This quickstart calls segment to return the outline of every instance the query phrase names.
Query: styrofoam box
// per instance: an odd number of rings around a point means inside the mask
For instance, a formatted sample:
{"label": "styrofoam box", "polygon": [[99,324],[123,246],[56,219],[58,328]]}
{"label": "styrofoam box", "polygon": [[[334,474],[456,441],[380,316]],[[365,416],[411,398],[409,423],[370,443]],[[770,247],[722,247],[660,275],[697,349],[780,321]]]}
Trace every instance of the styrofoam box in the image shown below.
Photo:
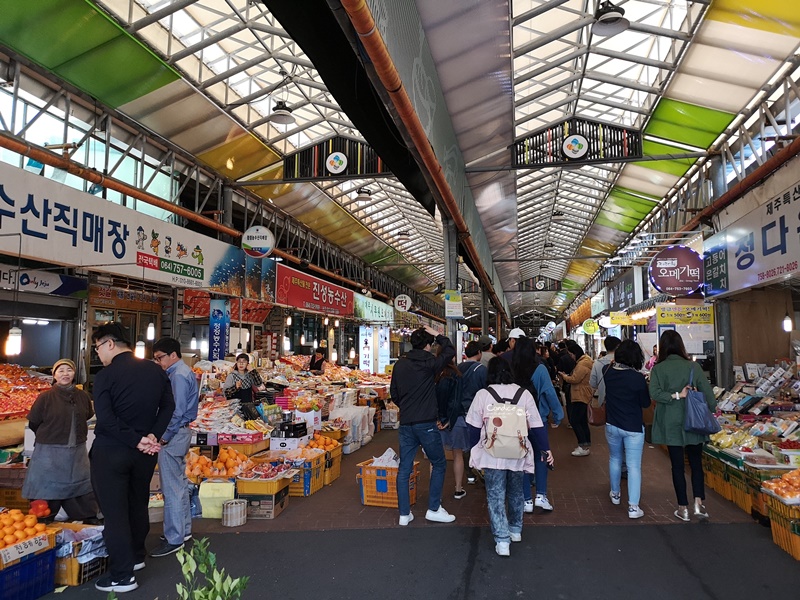
{"label": "styrofoam box", "polygon": [[297,448],[302,445],[306,444],[310,441],[311,437],[310,435],[293,438],[286,438],[270,437],[270,450],[292,450]]}

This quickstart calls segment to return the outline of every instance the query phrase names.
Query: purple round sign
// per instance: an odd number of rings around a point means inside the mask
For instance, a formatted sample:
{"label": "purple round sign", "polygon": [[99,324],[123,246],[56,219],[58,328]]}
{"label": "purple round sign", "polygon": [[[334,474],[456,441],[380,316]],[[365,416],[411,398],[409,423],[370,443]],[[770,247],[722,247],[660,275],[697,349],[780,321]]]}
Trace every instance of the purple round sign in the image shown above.
{"label": "purple round sign", "polygon": [[651,261],[649,269],[649,277],[652,284],[658,291],[675,296],[688,295],[702,288],[704,281],[704,264],[701,255],[687,246],[678,245],[667,247],[656,255]]}

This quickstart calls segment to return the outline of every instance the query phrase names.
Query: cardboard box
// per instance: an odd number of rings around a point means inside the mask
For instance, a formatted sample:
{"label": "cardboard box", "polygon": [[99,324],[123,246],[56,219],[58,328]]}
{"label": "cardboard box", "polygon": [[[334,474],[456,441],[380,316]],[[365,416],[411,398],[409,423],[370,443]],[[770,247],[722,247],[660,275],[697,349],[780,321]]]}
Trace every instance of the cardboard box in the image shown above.
{"label": "cardboard box", "polygon": [[273,519],[283,512],[288,505],[289,497],[289,490],[287,486],[275,494],[269,495],[240,495],[240,498],[247,500],[247,506],[246,511],[248,519]]}
{"label": "cardboard box", "polygon": [[306,435],[306,436],[294,438],[270,438],[270,448],[273,450],[291,450],[307,444],[311,437],[310,435]]}
{"label": "cardboard box", "polygon": [[217,444],[252,444],[263,441],[264,436],[262,432],[253,432],[251,433],[217,434]]}
{"label": "cardboard box", "polygon": [[150,492],[158,492],[161,490],[160,477],[158,469],[156,469],[153,474],[150,484]]}
{"label": "cardboard box", "polygon": [[201,446],[214,446],[218,445],[217,437],[217,433],[204,433],[198,432],[192,434],[191,443],[192,445]]}

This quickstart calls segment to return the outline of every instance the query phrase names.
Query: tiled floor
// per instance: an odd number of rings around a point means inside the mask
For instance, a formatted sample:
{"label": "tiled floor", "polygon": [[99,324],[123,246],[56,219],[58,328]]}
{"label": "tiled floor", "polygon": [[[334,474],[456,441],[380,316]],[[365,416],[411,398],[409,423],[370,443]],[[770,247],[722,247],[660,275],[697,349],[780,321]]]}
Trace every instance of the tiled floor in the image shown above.
{"label": "tiled floor", "polygon": [[[537,508],[533,515],[525,515],[525,526],[621,525],[634,527],[640,524],[669,524],[691,528],[698,523],[683,523],[674,518],[675,498],[671,480],[669,460],[665,451],[657,447],[645,445],[643,460],[642,508],[646,515],[640,520],[628,520],[625,481],[622,486],[622,503],[615,507],[608,498],[608,455],[603,428],[592,427],[593,444],[591,456],[574,458],[570,454],[576,444],[574,433],[563,425],[555,430],[549,429],[551,443],[556,459],[556,468],[549,476],[548,495],[556,510],[546,513]],[[343,457],[342,476],[331,485],[307,498],[291,498],[285,511],[274,520],[251,520],[243,526],[233,530],[222,527],[219,520],[200,519],[194,521],[194,534],[233,532],[311,531],[397,527],[398,510],[360,505],[359,487],[356,482],[357,463],[382,454],[387,447],[398,448],[397,431],[382,431],[377,434],[372,442],[355,453]],[[452,498],[454,488],[452,463],[448,463],[448,471],[442,505],[457,517],[456,523],[460,525],[488,526],[484,489],[481,484],[466,486],[467,496],[459,501]],[[732,503],[707,488],[706,504],[712,523],[748,523],[752,519]],[[424,526],[424,512],[427,506],[428,472],[424,458],[420,457],[420,480],[416,505],[412,508],[418,518],[408,527]]]}

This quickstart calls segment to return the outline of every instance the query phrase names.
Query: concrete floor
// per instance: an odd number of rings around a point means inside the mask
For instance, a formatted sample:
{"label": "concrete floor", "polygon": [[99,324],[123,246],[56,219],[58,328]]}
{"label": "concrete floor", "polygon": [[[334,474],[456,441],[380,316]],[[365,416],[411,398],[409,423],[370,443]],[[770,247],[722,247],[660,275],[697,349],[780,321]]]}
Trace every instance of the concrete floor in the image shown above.
{"label": "concrete floor", "polygon": [[[398,599],[517,598],[576,599],[580,598],[715,599],[798,597],[800,564],[772,543],[770,530],[760,526],[733,504],[707,489],[706,505],[711,518],[709,523],[682,523],[671,515],[675,507],[668,458],[662,449],[644,446],[642,504],[646,516],[638,520],[627,519],[625,483],[622,504],[614,507],[608,499],[608,457],[602,428],[592,428],[594,443],[591,456],[579,458],[569,456],[576,443],[573,433],[565,427],[550,431],[557,466],[550,476],[548,494],[556,510],[526,515],[522,544],[512,544],[512,557],[500,558],[494,552],[482,485],[467,486],[468,495],[462,500],[452,499],[453,477],[449,469],[443,505],[458,518],[453,524],[431,524],[423,519],[427,501],[428,469],[421,463],[421,479],[415,511],[417,519],[405,529],[397,526],[397,510],[361,506],[355,476],[357,463],[397,446],[396,431],[379,432],[372,443],[343,459],[341,478],[309,498],[291,498],[287,508],[276,520],[252,520],[239,529],[223,528],[217,520],[194,520],[195,537],[207,537],[220,562],[233,576],[251,576],[245,599],[375,598]],[[177,598],[174,585],[179,579],[178,561],[173,556],[148,560],[146,569],[136,574],[141,588],[123,596],[130,599]],[[101,597],[91,583],[47,598]],[[154,524],[152,546],[161,530]]]}

